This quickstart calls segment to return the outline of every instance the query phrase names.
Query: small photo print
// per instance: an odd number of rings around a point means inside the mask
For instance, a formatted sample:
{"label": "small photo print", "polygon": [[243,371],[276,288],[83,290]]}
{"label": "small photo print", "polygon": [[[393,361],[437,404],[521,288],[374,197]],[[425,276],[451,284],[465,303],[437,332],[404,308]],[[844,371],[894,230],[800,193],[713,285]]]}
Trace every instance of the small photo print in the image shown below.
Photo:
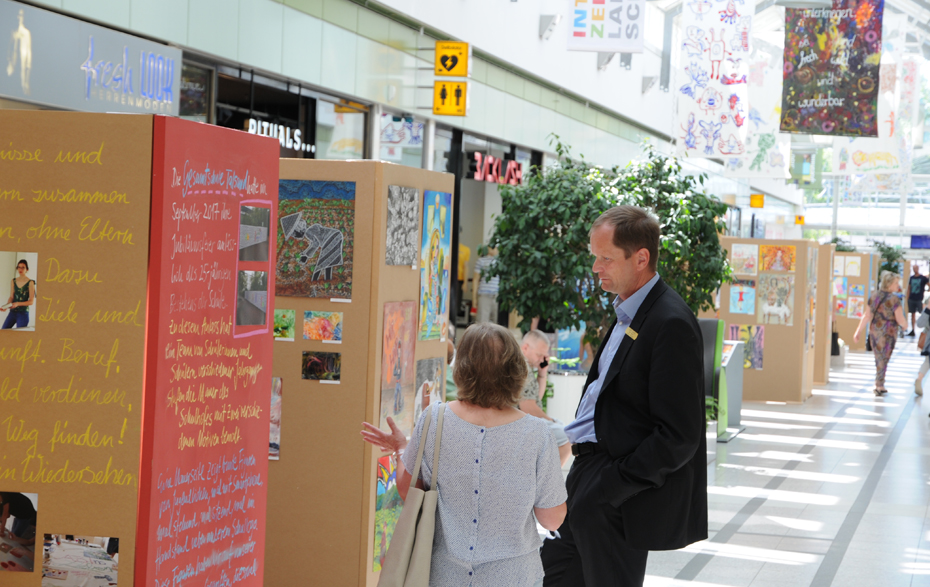
{"label": "small photo print", "polygon": [[271,394],[270,423],[269,452],[269,460],[279,460],[281,429],[280,431],[282,408],[282,379],[279,377],[272,377]]}
{"label": "small photo print", "polygon": [[44,534],[44,555],[42,561],[42,587],[67,587],[73,585],[114,585],[118,584],[119,538],[82,535],[56,534]]}
{"label": "small photo print", "polygon": [[295,336],[296,310],[275,309],[274,314],[274,339],[277,341],[285,341],[294,342]]}
{"label": "small photo print", "polygon": [[340,381],[341,377],[341,353],[337,353],[304,351],[302,361],[302,379],[309,380]]}
{"label": "small photo print", "polygon": [[243,270],[238,273],[236,325],[242,326],[266,325],[266,318],[268,298],[268,273],[259,271],[247,271]]}
{"label": "small photo print", "polygon": [[[36,527],[38,503],[38,495],[34,493],[27,493],[0,491],[0,522],[4,522],[0,529],[0,575],[4,572],[33,572],[36,547]],[[6,580],[0,580],[0,584],[4,584]]]}
{"label": "small photo print", "polygon": [[343,312],[333,312],[305,311],[304,315],[303,330],[303,338],[306,340],[312,340],[328,342],[342,342]]}
{"label": "small photo print", "polygon": [[269,256],[269,235],[271,215],[271,210],[266,208],[243,205],[240,208],[239,246],[239,261],[245,261],[268,262]]}
{"label": "small photo print", "polygon": [[[35,331],[37,308],[36,280],[38,275],[38,254],[33,252],[0,251],[0,330]],[[49,259],[49,274],[55,275],[61,270],[56,259]]]}

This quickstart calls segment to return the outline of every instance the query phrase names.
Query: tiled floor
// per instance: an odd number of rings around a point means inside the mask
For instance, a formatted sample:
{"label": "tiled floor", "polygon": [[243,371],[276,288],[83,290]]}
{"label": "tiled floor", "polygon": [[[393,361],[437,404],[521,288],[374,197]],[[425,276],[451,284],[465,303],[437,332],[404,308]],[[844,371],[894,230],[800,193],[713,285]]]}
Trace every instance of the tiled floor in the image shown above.
{"label": "tiled floor", "polygon": [[[814,397],[802,405],[777,405],[747,401],[741,414],[746,430],[730,443],[709,445],[709,539],[680,551],[650,553],[646,581],[647,587],[688,586],[778,587],[791,586],[930,586],[930,411],[914,393],[913,382],[922,361],[911,338],[900,340],[885,380],[890,393],[881,399],[873,396],[874,362],[871,354],[849,353],[846,368],[833,370],[829,386],[815,386]],[[924,383],[930,399],[930,377]]]}

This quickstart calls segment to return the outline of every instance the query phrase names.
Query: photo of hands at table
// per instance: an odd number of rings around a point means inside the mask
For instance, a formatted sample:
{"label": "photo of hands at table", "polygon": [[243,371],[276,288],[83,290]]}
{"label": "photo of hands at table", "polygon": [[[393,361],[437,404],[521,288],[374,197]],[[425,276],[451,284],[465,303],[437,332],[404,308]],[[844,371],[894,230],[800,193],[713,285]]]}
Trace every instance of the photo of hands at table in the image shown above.
{"label": "photo of hands at table", "polygon": [[42,570],[42,587],[105,587],[117,585],[118,572],[118,538],[71,535],[45,534]]}
{"label": "photo of hands at table", "polygon": [[23,572],[32,572],[34,568],[34,551],[38,498],[37,494],[0,491],[0,574],[4,571]]}

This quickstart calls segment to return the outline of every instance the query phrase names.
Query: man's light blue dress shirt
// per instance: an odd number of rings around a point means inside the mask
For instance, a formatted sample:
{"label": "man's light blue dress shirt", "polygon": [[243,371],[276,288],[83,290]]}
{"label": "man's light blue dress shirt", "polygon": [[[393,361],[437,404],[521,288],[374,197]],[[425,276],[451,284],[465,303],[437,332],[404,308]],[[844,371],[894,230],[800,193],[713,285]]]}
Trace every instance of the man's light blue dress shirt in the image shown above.
{"label": "man's light blue dress shirt", "polygon": [[617,323],[614,327],[598,362],[598,378],[589,386],[580,403],[575,420],[566,426],[564,430],[571,443],[575,444],[585,442],[597,442],[594,423],[595,407],[607,374],[628,327],[638,311],[645,298],[653,288],[660,277],[656,274],[646,284],[625,300],[620,300],[619,295],[614,299],[613,304],[617,317]]}

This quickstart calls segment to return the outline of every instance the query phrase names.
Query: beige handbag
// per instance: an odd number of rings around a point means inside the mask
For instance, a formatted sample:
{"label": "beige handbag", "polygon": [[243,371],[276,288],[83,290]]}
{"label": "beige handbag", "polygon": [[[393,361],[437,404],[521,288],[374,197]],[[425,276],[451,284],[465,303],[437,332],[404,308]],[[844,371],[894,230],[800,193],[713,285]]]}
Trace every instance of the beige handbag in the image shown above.
{"label": "beige handbag", "polygon": [[428,587],[429,581],[438,494],[436,486],[444,413],[446,405],[442,404],[438,417],[431,478],[429,492],[415,487],[416,482],[419,477],[424,449],[431,421],[431,409],[427,413],[423,427],[414,470],[411,474],[410,486],[387,552],[377,587]]}

